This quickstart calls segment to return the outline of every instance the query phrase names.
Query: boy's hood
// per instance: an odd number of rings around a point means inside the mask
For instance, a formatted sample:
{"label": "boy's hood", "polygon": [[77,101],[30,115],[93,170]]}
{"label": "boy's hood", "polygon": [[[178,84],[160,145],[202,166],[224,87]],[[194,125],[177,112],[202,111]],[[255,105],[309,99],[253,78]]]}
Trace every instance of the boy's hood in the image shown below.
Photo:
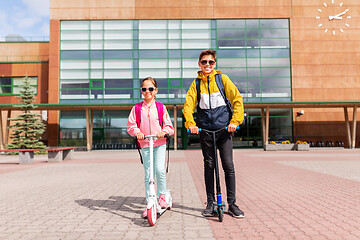
{"label": "boy's hood", "polygon": [[214,69],[212,73],[208,75],[205,75],[202,71],[198,71],[198,78],[202,80],[203,81],[207,81],[207,76],[209,76],[209,80],[214,79],[215,79],[215,75],[218,74],[222,73],[221,72],[220,70]]}

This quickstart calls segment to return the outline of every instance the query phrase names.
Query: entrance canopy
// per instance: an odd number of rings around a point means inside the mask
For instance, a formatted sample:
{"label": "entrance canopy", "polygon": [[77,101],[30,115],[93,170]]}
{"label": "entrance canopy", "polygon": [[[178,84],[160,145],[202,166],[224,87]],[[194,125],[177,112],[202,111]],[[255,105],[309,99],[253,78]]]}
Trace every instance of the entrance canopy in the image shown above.
{"label": "entrance canopy", "polygon": [[[269,112],[270,108],[318,108],[342,108],[344,111],[347,141],[350,148],[355,148],[356,132],[357,108],[360,107],[360,101],[343,101],[339,102],[331,101],[318,101],[316,102],[272,102],[250,103],[244,103],[244,109],[261,109],[263,141],[264,145],[268,144],[269,132]],[[94,110],[130,110],[134,105],[108,104],[35,104],[36,108],[35,111],[75,111],[85,111],[86,115],[86,124],[87,146],[88,151],[92,149],[93,123]],[[8,105],[0,104],[0,149],[5,149],[9,135],[8,125],[10,124],[9,119],[11,115],[11,111],[21,111],[18,104]],[[174,109],[174,119],[177,119],[177,109],[182,109],[184,105],[174,104],[165,104],[168,109]],[[348,108],[353,108],[353,121],[352,128],[350,131],[350,126],[348,114]],[[174,149],[177,150],[177,133],[175,130],[174,139]],[[7,120],[3,124],[2,111],[7,111]],[[177,129],[177,120],[174,123],[174,129]]]}

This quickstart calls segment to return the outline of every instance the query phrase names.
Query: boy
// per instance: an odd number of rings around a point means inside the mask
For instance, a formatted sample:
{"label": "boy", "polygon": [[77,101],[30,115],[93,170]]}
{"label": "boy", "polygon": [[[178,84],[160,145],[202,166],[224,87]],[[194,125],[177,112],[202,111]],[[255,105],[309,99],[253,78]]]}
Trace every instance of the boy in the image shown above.
{"label": "boy", "polygon": [[[222,164],[225,174],[225,178],[227,193],[228,210],[231,215],[239,218],[244,217],[243,211],[235,204],[236,200],[235,171],[233,161],[233,148],[231,132],[235,131],[237,126],[243,122],[244,112],[242,98],[237,88],[226,74],[222,74],[222,80],[226,97],[230,102],[234,109],[233,114],[222,96],[215,80],[215,75],[222,72],[215,69],[216,65],[216,51],[209,49],[200,53],[198,65],[202,70],[197,72],[200,80],[200,92],[197,94],[196,79],[193,81],[187,93],[184,106],[183,113],[186,120],[185,125],[193,134],[199,134],[198,127],[212,131],[219,130],[216,134],[216,145],[220,152]],[[202,214],[207,217],[214,215],[214,203],[215,199],[214,188],[214,180],[215,160],[212,134],[202,130],[199,137],[204,159],[204,171],[207,199],[207,205]],[[197,119],[195,124],[193,115],[197,105]],[[200,94],[200,100],[197,104],[197,95]],[[228,130],[224,129],[228,126]]]}

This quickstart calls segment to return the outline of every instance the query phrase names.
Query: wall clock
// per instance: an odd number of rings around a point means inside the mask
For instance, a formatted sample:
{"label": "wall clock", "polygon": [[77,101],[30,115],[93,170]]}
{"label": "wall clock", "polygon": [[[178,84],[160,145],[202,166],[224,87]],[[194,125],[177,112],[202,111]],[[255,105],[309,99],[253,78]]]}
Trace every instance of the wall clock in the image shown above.
{"label": "wall clock", "polygon": [[343,32],[350,27],[350,21],[351,17],[349,13],[349,8],[346,7],[341,0],[328,0],[323,2],[323,4],[317,10],[317,14],[316,18],[317,20],[318,28],[322,29],[326,33],[330,32],[333,36],[334,34]]}

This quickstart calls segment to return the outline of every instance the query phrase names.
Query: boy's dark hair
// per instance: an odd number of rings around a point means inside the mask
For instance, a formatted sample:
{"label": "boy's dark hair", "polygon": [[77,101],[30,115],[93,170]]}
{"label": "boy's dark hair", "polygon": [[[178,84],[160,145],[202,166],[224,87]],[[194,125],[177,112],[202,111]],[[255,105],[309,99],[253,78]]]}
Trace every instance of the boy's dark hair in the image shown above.
{"label": "boy's dark hair", "polygon": [[206,55],[212,55],[215,61],[216,61],[217,55],[215,50],[209,49],[205,49],[207,50],[203,50],[200,54],[199,59],[200,62],[202,58],[202,57]]}
{"label": "boy's dark hair", "polygon": [[148,80],[152,82],[156,89],[157,87],[157,83],[155,78],[149,77],[147,77],[141,81],[141,86],[142,86],[144,82]]}

